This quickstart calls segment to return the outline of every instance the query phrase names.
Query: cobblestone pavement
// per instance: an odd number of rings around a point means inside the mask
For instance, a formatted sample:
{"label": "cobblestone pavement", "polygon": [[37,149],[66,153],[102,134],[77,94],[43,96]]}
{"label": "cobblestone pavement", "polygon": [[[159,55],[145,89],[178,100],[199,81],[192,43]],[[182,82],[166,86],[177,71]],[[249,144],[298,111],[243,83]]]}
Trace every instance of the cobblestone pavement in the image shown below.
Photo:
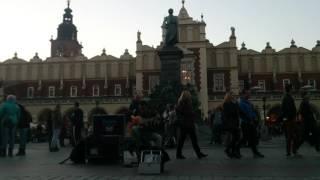
{"label": "cobblestone pavement", "polygon": [[282,179],[320,179],[320,155],[313,149],[307,145],[304,145],[301,150],[303,157],[297,158],[292,157],[288,159],[285,155],[285,149],[282,139],[276,139],[269,142],[265,142],[261,144],[260,149],[267,157],[263,159],[254,159],[249,149],[243,149],[242,153],[244,157],[241,160],[227,159],[223,152],[223,147],[214,145],[208,145],[203,140],[201,143],[203,152],[208,153],[209,157],[198,161],[194,154],[190,144],[187,143],[184,150],[184,155],[188,158],[185,160],[174,160],[175,150],[168,150],[172,160],[166,165],[165,172],[159,176],[140,176],[137,172],[137,168],[126,168],[121,165],[102,165],[98,166],[92,165],[75,165],[68,163],[61,165],[57,164],[70,154],[71,147],[64,148],[58,153],[48,153],[47,144],[30,144],[26,157],[0,158],[0,180],[70,180],[96,180],[109,179],[113,180],[124,179],[154,179],[183,180],[194,179],[205,180],[209,179],[226,180],[237,179],[242,180],[261,179],[265,180]]}

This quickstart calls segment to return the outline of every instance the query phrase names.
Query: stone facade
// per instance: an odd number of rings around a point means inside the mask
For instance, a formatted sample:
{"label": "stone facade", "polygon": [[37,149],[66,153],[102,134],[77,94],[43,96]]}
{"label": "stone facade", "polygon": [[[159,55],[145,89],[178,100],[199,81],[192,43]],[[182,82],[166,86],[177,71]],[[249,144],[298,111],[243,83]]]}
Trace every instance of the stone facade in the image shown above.
{"label": "stone facade", "polygon": [[[43,60],[36,54],[29,62],[19,58],[17,54],[12,58],[0,63],[0,79],[2,87],[0,91],[5,94],[13,93],[17,95],[21,101],[31,105],[35,109],[37,102],[43,103],[47,102],[48,107],[55,103],[60,103],[70,104],[74,100],[84,101],[88,105],[97,99],[102,100],[105,106],[112,106],[115,102],[121,105],[129,105],[129,98],[136,94],[147,96],[160,81],[160,59],[157,52],[162,48],[162,41],[156,48],[143,44],[141,32],[137,32],[136,53],[135,57],[129,54],[128,50],[119,58],[107,54],[105,50],[99,55],[89,59],[82,54],[82,45],[77,42],[77,27],[72,23],[72,10],[68,7],[65,11],[63,22],[59,27],[57,39],[51,41],[51,57]],[[263,96],[269,96],[273,103],[279,102],[283,88],[286,83],[292,83],[296,92],[302,87],[308,85],[314,90],[315,98],[320,98],[318,93],[320,81],[320,40],[312,50],[297,46],[293,39],[289,48],[278,51],[273,49],[268,42],[266,48],[260,52],[246,48],[244,42],[241,48],[237,47],[236,29],[232,27],[229,39],[225,42],[215,45],[206,38],[206,24],[202,15],[200,21],[194,20],[189,14],[183,3],[178,16],[179,22],[179,41],[177,45],[183,52],[184,56],[181,62],[181,82],[193,84],[197,87],[202,111],[205,115],[208,110],[213,108],[220,103],[226,91],[232,91],[237,95],[242,88],[258,88],[256,103]],[[165,27],[161,36],[165,37]]]}

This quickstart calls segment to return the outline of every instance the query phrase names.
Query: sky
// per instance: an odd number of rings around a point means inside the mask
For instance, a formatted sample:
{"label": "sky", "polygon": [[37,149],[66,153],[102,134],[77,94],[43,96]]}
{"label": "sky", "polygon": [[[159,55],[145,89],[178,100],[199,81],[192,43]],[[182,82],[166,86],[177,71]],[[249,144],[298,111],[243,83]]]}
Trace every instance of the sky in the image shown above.
{"label": "sky", "polygon": [[[230,27],[235,27],[238,47],[242,47],[240,43],[245,42],[248,48],[260,51],[265,48],[266,42],[270,42],[272,47],[278,51],[289,46],[293,38],[298,46],[312,49],[320,38],[320,27],[319,14],[320,0],[314,0],[215,0],[186,0],[185,6],[190,16],[199,20],[202,12],[206,23],[207,38],[215,45],[227,41],[230,35]],[[71,7],[74,17],[74,23],[78,29],[78,39],[83,45],[83,54],[89,58],[101,54],[103,47],[108,54],[118,57],[123,54],[126,48],[135,56],[137,31],[141,31],[143,44],[157,46],[161,40],[161,24],[169,8],[173,8],[176,16],[182,6],[181,0],[71,0]],[[58,25],[62,22],[62,16],[67,5],[67,0],[0,0],[0,62],[13,57],[16,51],[21,59],[30,60],[37,51],[42,60],[50,56],[50,37],[56,38]]]}

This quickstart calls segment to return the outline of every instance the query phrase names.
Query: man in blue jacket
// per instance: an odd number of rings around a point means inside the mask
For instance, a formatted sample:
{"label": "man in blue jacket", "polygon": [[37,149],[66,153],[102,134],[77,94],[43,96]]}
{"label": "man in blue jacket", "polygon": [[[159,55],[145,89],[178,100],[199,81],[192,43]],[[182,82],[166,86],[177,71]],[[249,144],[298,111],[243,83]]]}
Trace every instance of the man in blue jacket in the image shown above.
{"label": "man in blue jacket", "polygon": [[8,95],[6,102],[0,107],[0,116],[2,127],[3,132],[2,133],[2,139],[1,156],[4,157],[7,155],[7,147],[9,144],[8,152],[8,156],[11,157],[13,156],[13,150],[14,148],[16,127],[20,118],[20,109],[16,103],[16,96],[12,95]]}
{"label": "man in blue jacket", "polygon": [[257,131],[257,127],[259,123],[257,120],[257,115],[255,112],[253,104],[249,101],[250,95],[250,94],[249,90],[243,90],[241,94],[239,106],[240,106],[240,110],[241,126],[243,134],[243,140],[247,141],[249,146],[251,149],[255,158],[263,158],[264,156],[258,151],[257,146],[259,142],[258,132]]}

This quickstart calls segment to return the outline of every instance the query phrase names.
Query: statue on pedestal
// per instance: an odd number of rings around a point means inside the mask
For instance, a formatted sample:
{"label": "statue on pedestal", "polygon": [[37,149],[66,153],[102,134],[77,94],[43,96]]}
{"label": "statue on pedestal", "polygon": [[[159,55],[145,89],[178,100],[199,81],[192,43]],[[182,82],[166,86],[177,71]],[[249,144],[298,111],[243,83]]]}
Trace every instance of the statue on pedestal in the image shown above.
{"label": "statue on pedestal", "polygon": [[166,33],[164,45],[166,47],[170,46],[168,47],[174,46],[177,42],[178,44],[178,20],[177,16],[173,16],[173,9],[169,9],[169,16],[165,17],[163,24],[165,25]]}

